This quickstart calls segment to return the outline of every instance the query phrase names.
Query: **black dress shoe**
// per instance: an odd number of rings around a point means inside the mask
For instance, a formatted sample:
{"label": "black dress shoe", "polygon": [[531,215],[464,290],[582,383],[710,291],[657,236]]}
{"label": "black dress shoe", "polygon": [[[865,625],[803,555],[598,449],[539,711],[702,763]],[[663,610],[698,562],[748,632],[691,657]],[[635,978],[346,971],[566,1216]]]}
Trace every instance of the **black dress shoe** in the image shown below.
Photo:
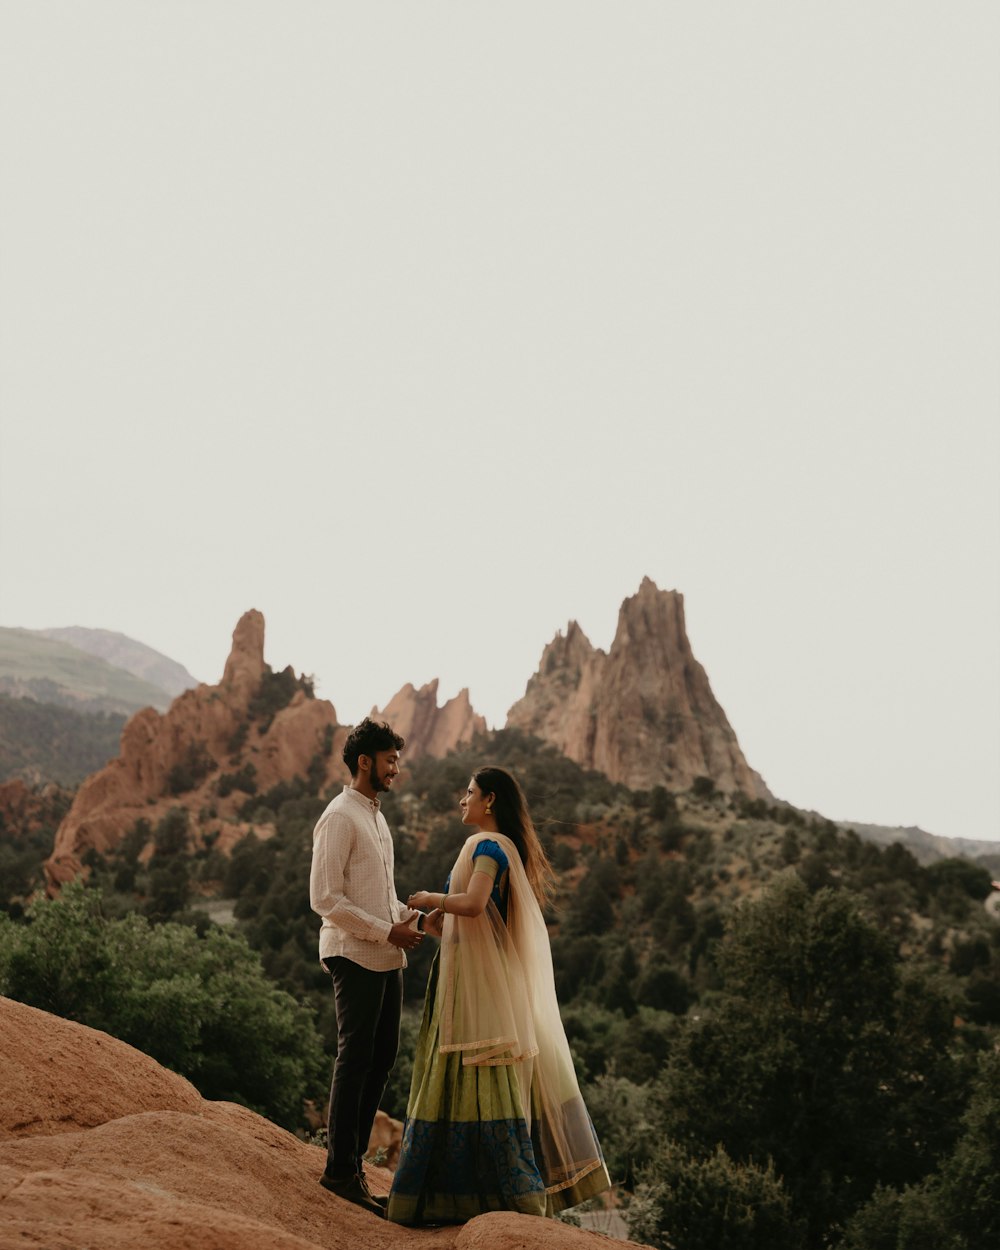
{"label": "black dress shoe", "polygon": [[386,1210],[371,1195],[361,1177],[354,1175],[342,1178],[331,1177],[325,1174],[320,1177],[320,1184],[330,1192],[358,1206],[379,1218],[386,1219]]}
{"label": "black dress shoe", "polygon": [[359,1174],[359,1179],[362,1187],[369,1198],[374,1202],[381,1207],[383,1211],[387,1208],[388,1201],[388,1197],[374,1194],[369,1187],[367,1180],[363,1172]]}

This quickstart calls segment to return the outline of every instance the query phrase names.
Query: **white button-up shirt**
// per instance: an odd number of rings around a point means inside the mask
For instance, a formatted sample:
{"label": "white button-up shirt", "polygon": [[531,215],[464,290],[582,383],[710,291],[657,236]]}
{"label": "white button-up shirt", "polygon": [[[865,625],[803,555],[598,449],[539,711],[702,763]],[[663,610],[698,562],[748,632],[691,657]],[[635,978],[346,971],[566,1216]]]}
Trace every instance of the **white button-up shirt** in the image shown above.
{"label": "white button-up shirt", "polygon": [[386,971],[407,966],[404,951],[388,942],[388,934],[395,923],[414,919],[419,913],[401,903],[396,896],[394,880],[394,853],[391,835],[377,799],[372,801],[347,785],[342,792],[330,802],[314,829],[310,884],[310,905],[322,918],[319,939],[319,957],[343,956],[372,971]]}

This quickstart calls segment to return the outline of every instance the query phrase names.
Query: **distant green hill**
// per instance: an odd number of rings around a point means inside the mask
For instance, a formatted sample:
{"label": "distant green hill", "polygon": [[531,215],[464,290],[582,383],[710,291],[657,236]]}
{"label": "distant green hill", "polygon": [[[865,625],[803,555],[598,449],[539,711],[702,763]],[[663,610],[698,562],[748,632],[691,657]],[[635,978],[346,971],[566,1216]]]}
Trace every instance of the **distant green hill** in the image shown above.
{"label": "distant green hill", "polygon": [[199,684],[196,678],[182,665],[158,651],[119,632],[101,629],[70,626],[32,631],[46,638],[66,643],[150,683],[173,697]]}
{"label": "distant green hill", "polygon": [[87,712],[0,693],[0,781],[18,778],[30,783],[56,782],[63,786],[74,786],[119,754],[120,736],[127,717],[121,714],[106,712]]}
{"label": "distant green hill", "polygon": [[896,842],[904,845],[920,863],[929,864],[942,857],[961,856],[981,863],[995,873],[1000,873],[1000,842],[962,838],[949,838],[929,833],[916,826],[902,827],[893,827],[855,822],[841,822],[843,827],[854,831],[865,840],[874,842],[884,847]]}
{"label": "distant green hill", "polygon": [[160,687],[63,641],[48,638],[29,630],[0,627],[0,693],[89,712],[108,712],[127,715],[149,705],[164,711],[173,697]]}

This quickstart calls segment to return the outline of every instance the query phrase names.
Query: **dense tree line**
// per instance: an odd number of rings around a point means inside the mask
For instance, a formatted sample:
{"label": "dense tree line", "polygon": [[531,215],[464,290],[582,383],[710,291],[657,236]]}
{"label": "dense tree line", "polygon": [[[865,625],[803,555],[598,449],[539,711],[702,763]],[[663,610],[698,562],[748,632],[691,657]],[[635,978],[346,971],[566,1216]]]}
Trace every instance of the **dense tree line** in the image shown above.
{"label": "dense tree line", "polygon": [[51,784],[30,793],[27,811],[13,813],[0,809],[0,912],[16,917],[23,917],[26,900],[41,886],[43,862],[52,851],[56,830],[72,804],[73,792]]}
{"label": "dense tree line", "polygon": [[117,755],[125,716],[105,711],[80,710],[52,703],[0,693],[0,781],[18,777],[31,781],[42,779],[74,787]]}
{"label": "dense tree line", "polygon": [[[504,730],[442,760],[418,760],[384,804],[397,841],[397,889],[441,888],[467,831],[456,807],[473,767],[488,759],[512,768],[521,779],[562,888],[548,919],[564,1023],[613,1175],[628,1191],[634,1236],[678,1250],[725,1247],[841,1247],[845,1250],[918,1250],[920,1227],[950,1230],[933,1245],[976,1250],[978,1230],[995,1228],[997,1218],[996,1047],[1000,1032],[1000,928],[982,907],[991,887],[986,867],[958,859],[922,865],[901,845],[884,849],[785,805],[718,794],[708,778],[680,796],[661,788],[636,793],[585,770],[524,734]],[[322,1061],[301,1059],[297,1094],[285,1096],[279,1116],[293,1117],[295,1096],[323,1101],[335,1032],[332,995],[316,954],[317,919],[308,908],[312,828],[327,800],[316,768],[263,794],[245,777],[243,817],[258,828],[226,858],[199,832],[202,815],[179,806],[154,827],[141,821],[112,856],[91,856],[85,898],[96,897],[106,923],[144,925],[141,946],[155,951],[158,931],[182,930],[191,944],[219,942],[218,931],[198,905],[203,891],[227,897],[260,974],[255,986],[279,985],[327,1046]],[[427,941],[409,962],[403,1048],[384,1106],[394,1116],[403,1114],[417,1017],[434,945]],[[269,692],[272,702],[287,696],[288,681]],[[262,1107],[257,1088],[238,1097]],[[172,1066],[189,1060],[160,1050]],[[190,1062],[193,1081],[209,1079]],[[13,925],[0,933],[9,948]]]}

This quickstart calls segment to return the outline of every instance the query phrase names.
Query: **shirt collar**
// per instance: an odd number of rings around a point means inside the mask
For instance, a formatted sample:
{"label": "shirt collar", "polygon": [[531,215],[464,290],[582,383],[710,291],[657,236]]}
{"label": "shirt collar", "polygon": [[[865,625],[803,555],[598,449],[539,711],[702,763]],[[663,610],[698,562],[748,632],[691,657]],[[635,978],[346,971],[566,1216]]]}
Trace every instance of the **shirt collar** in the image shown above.
{"label": "shirt collar", "polygon": [[377,797],[373,800],[368,799],[357,790],[346,784],[343,792],[351,797],[352,801],[360,803],[373,813],[379,813],[380,809],[380,801]]}

